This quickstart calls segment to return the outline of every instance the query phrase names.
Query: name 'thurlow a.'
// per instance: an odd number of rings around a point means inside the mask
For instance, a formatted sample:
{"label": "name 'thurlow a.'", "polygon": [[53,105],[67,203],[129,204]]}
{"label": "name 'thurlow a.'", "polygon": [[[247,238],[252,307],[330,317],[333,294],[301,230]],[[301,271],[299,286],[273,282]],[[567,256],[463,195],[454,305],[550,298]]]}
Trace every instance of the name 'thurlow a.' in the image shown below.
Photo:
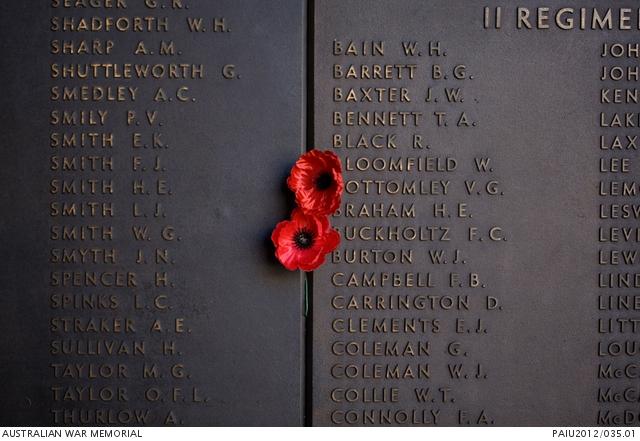
{"label": "name 'thurlow a.'", "polygon": [[2,438],[81,438],[142,438],[141,434],[139,429],[67,429],[63,430],[59,429],[4,429],[2,432]]}

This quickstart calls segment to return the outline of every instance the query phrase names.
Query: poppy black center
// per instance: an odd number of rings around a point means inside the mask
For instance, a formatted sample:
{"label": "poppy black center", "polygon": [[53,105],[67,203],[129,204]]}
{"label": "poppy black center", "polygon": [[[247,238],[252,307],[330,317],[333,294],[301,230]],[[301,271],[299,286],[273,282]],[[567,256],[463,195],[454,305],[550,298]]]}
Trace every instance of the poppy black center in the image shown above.
{"label": "poppy black center", "polygon": [[299,249],[305,249],[310,248],[313,244],[313,234],[306,230],[299,230],[294,237],[294,241],[296,245]]}
{"label": "poppy black center", "polygon": [[332,185],[333,183],[333,179],[331,174],[327,172],[328,173],[324,173],[317,177],[316,181],[316,185],[317,189],[321,190],[325,190],[329,189]]}

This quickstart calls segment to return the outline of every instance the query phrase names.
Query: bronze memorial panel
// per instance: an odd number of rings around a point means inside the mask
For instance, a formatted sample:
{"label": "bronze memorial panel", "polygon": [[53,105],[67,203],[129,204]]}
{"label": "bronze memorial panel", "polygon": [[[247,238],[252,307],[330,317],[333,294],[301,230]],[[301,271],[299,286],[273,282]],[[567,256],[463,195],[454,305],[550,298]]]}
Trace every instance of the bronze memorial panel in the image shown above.
{"label": "bronze memorial panel", "polygon": [[267,247],[272,226],[287,214],[289,203],[281,182],[304,146],[304,4],[296,0],[259,1],[131,0],[31,0],[0,3],[2,154],[0,304],[2,331],[0,338],[1,425],[299,425],[303,423],[303,301],[300,275],[283,271]]}
{"label": "bronze memorial panel", "polygon": [[334,221],[342,235],[342,244],[330,263],[314,275],[313,328],[313,423],[317,425],[640,425],[637,382],[640,351],[640,304],[638,175],[640,171],[637,154],[640,8],[632,1],[520,2],[445,0],[415,1],[381,1],[319,0],[315,2],[314,63],[314,145],[339,153],[345,169],[345,195]]}

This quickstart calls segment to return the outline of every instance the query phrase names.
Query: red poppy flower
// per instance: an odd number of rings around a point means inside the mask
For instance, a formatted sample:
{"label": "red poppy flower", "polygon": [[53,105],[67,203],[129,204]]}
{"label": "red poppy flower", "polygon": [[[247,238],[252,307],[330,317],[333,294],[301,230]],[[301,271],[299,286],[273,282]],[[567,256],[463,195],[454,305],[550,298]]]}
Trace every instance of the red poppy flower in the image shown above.
{"label": "red poppy flower", "polygon": [[313,271],[324,263],[325,255],[333,251],[338,245],[340,241],[340,234],[331,227],[327,216],[308,215],[296,208],[292,213],[291,220],[278,223],[271,236],[272,241],[276,248],[276,258],[289,270],[300,269],[304,271]]}
{"label": "red poppy flower", "polygon": [[287,181],[288,187],[295,193],[297,205],[306,213],[320,215],[326,215],[333,214],[339,207],[344,184],[342,176],[340,159],[334,153],[316,150],[312,150],[300,157],[292,169],[291,174]]}

